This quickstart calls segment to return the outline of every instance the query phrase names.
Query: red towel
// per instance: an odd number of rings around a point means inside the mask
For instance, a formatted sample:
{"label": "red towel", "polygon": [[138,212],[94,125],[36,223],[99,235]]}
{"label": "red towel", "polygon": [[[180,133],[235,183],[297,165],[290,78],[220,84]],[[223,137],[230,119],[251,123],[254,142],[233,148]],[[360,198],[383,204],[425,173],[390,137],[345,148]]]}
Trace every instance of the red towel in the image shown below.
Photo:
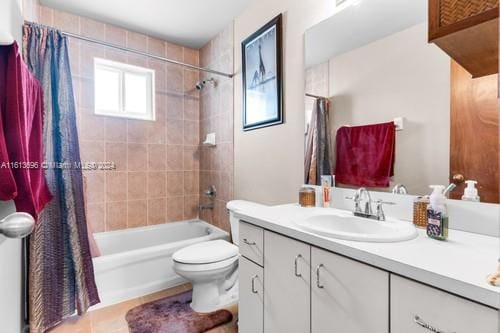
{"label": "red towel", "polygon": [[30,213],[36,220],[43,207],[53,198],[45,181],[44,171],[42,167],[43,157],[42,137],[43,125],[42,121],[43,113],[43,94],[41,86],[34,76],[29,71],[27,67],[22,60],[16,43],[9,46],[0,46],[0,188],[0,200],[14,200],[17,211]]}
{"label": "red towel", "polygon": [[336,167],[335,176],[336,182],[349,185],[372,187],[389,187],[390,183],[390,179],[394,174],[395,148],[395,127],[393,122],[388,123],[378,124],[364,126],[346,127],[342,127],[337,131],[336,140]]}

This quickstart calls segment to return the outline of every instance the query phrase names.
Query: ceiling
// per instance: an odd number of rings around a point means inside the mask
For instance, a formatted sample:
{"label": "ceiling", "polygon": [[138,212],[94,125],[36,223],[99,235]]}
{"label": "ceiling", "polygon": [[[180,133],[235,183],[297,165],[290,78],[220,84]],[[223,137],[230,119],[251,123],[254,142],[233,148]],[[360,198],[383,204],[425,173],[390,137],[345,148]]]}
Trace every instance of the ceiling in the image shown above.
{"label": "ceiling", "polygon": [[43,5],[109,23],[131,30],[143,33],[190,47],[198,49],[204,45],[221,31],[237,16],[242,12],[250,0],[104,0],[40,0]]}
{"label": "ceiling", "polygon": [[345,0],[334,15],[311,28],[305,34],[305,56],[306,68],[325,62],[334,57],[398,32],[427,20],[427,0]]}

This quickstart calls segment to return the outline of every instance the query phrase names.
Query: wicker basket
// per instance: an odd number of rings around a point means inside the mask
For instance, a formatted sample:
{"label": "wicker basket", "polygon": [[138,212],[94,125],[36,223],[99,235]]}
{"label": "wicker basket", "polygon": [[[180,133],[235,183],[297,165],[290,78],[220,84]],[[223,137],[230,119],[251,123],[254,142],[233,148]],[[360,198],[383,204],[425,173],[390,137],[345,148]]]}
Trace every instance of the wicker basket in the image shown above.
{"label": "wicker basket", "polygon": [[439,0],[440,12],[440,26],[447,26],[482,13],[488,10],[493,9],[498,7],[498,0]]}

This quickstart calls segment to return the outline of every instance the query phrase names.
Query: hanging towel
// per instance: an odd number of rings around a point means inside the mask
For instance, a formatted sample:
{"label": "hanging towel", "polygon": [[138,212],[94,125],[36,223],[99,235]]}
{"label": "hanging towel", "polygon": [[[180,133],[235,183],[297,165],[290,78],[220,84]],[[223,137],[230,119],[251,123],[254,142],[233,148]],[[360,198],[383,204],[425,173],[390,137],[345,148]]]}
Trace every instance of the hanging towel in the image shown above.
{"label": "hanging towel", "polygon": [[394,174],[395,148],[395,127],[393,122],[363,126],[347,127],[342,127],[337,131],[336,140],[336,168],[335,172],[336,182],[348,185],[371,187],[389,187],[390,183],[390,179]]}
{"label": "hanging towel", "polygon": [[42,167],[43,157],[42,137],[43,97],[42,88],[38,81],[29,71],[20,56],[18,45],[14,42],[11,46],[0,46],[0,172],[1,200],[14,200],[17,211],[30,213],[37,221],[40,212],[52,197],[45,180],[44,171]]}

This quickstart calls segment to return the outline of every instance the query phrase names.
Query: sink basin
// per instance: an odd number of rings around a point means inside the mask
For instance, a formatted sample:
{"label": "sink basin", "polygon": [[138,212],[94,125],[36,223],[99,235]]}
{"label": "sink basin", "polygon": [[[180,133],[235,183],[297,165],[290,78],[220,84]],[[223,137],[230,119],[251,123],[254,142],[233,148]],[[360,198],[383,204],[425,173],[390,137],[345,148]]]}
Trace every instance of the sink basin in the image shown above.
{"label": "sink basin", "polygon": [[329,209],[327,211],[321,212],[314,212],[295,221],[299,228],[305,231],[327,237],[349,240],[369,242],[398,242],[412,239],[416,237],[418,233],[413,224],[400,220],[388,217],[385,221],[380,221],[364,218],[354,216],[351,212]]}

